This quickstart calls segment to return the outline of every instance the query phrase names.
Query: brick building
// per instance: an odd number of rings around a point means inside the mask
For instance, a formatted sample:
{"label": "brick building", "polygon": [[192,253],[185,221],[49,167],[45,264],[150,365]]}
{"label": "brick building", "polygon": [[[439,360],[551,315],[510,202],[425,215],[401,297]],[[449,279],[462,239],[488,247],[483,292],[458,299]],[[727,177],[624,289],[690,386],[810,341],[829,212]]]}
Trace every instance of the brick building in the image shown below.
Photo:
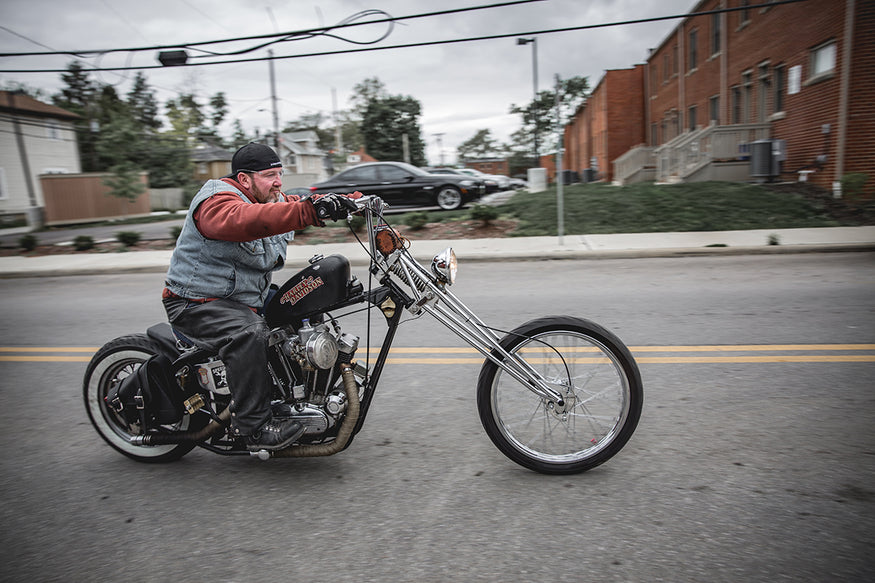
{"label": "brick building", "polygon": [[[622,101],[609,89],[614,71],[609,71],[593,93],[594,105],[587,104],[566,130],[566,146],[576,163],[595,155],[603,174],[606,167],[598,156],[603,150],[615,169],[605,177],[619,182],[652,179],[663,181],[751,180],[751,143],[765,139],[774,140],[774,160],[783,160],[762,173],[765,180],[777,175],[786,180],[807,179],[829,189],[847,173],[868,173],[867,193],[875,193],[875,23],[875,0],[815,0],[757,8],[753,0],[703,0],[691,12],[730,11],[688,17],[652,52],[643,68],[640,89],[644,132],[639,145],[612,159],[612,120],[635,117],[633,88]],[[589,133],[577,131],[576,126],[592,128]],[[607,140],[597,132],[607,126]]]}
{"label": "brick building", "polygon": [[565,154],[562,168],[578,173],[584,181],[601,180],[613,181],[613,161],[630,149],[645,142],[644,99],[643,95],[644,65],[638,65],[630,69],[607,71],[584,104],[578,109],[571,123],[567,124],[564,131]]}

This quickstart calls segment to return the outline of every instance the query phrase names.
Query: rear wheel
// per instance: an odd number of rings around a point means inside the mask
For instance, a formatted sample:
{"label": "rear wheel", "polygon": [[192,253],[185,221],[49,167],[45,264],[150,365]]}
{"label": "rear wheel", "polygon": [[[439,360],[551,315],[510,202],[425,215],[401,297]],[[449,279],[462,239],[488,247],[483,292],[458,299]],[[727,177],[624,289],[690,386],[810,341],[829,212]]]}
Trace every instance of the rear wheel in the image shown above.
{"label": "rear wheel", "polygon": [[[141,462],[154,463],[176,461],[195,447],[194,443],[151,446],[131,444],[130,438],[143,433],[139,423],[129,426],[125,420],[106,404],[105,397],[113,384],[136,371],[142,363],[157,353],[157,348],[144,333],[115,339],[103,346],[92,358],[86,370],[83,385],[84,402],[90,420],[100,436],[112,447],[124,455]],[[198,429],[194,425],[203,426],[208,420],[185,415],[179,423],[164,428],[171,430],[183,430]]]}
{"label": "rear wheel", "polygon": [[508,353],[517,355],[533,368],[550,387],[563,396],[563,402],[557,402],[537,395],[490,360],[483,365],[478,382],[477,404],[482,424],[492,441],[508,458],[525,467],[545,474],[568,474],[582,472],[603,463],[619,452],[629,439],[637,426],[643,402],[643,387],[637,365],[627,348],[610,332],[590,321],[564,316],[537,319],[518,327],[500,342]]}
{"label": "rear wheel", "polygon": [[442,210],[455,210],[461,207],[463,203],[463,199],[460,190],[452,186],[443,186],[439,191],[436,198],[436,203]]}

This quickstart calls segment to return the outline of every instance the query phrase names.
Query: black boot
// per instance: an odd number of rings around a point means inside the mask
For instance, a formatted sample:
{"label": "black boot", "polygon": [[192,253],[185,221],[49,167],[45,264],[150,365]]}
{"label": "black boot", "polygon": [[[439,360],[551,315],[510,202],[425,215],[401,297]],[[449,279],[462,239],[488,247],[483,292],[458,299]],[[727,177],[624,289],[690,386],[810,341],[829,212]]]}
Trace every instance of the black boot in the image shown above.
{"label": "black boot", "polygon": [[244,439],[247,447],[250,451],[267,450],[276,450],[281,449],[291,444],[303,434],[305,429],[300,422],[290,419],[280,419],[272,418],[249,436]]}

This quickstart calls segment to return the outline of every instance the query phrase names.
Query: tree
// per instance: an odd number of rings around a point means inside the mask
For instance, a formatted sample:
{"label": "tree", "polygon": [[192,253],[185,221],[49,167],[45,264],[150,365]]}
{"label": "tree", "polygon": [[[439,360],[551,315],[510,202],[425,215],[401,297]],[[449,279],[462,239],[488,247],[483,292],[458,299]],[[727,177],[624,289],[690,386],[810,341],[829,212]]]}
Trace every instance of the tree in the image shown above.
{"label": "tree", "polygon": [[79,149],[82,168],[84,172],[92,172],[100,170],[96,145],[99,128],[96,101],[97,86],[90,78],[83,65],[77,61],[73,61],[67,67],[67,72],[61,74],[61,79],[67,85],[57,94],[53,95],[52,102],[57,105],[82,117],[74,123]]}
{"label": "tree", "polygon": [[493,139],[489,129],[480,129],[474,136],[461,144],[457,147],[457,156],[460,161],[465,161],[474,159],[498,156],[503,154],[504,147]]}
{"label": "tree", "polygon": [[236,150],[253,140],[251,140],[246,133],[243,127],[240,119],[235,119],[232,125],[233,129],[230,145],[232,149]]}
{"label": "tree", "polygon": [[352,111],[359,119],[363,118],[368,105],[373,101],[388,97],[385,84],[376,77],[365,79],[353,87],[353,93],[350,99],[352,106]]}
{"label": "tree", "polygon": [[145,131],[150,132],[159,130],[162,126],[162,122],[159,118],[159,105],[154,93],[148,84],[145,75],[141,72],[137,72],[131,90],[128,92],[126,101],[133,117],[142,127]]}
{"label": "tree", "polygon": [[564,124],[585,101],[589,92],[588,79],[578,76],[560,81],[559,93],[561,104],[558,118],[556,110],[556,89],[540,91],[534,99],[525,106],[511,105],[510,113],[522,115],[522,128],[512,135],[513,150],[526,152],[534,158],[534,138],[537,134],[539,145],[539,152],[555,150],[557,146],[557,124]]}
{"label": "tree", "polygon": [[203,133],[206,118],[201,105],[193,94],[184,93],[173,99],[168,100],[165,105],[172,130],[174,134],[185,139],[188,143],[193,143]]}
{"label": "tree", "polygon": [[407,135],[409,162],[419,167],[426,164],[424,142],[422,138],[419,117],[421,113],[421,103],[412,97],[399,95],[374,99],[369,102],[362,119],[361,130],[367,152],[379,160],[391,160],[400,161],[404,160],[404,135]]}

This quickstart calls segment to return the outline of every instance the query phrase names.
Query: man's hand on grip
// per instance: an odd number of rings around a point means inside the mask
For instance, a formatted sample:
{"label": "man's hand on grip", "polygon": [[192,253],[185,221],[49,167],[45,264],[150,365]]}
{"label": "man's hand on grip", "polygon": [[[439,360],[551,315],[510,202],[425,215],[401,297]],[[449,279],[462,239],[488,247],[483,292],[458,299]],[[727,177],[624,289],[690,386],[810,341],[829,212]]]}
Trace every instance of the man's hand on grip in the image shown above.
{"label": "man's hand on grip", "polygon": [[313,195],[310,199],[314,206],[318,218],[323,221],[328,220],[335,221],[345,219],[350,212],[357,209],[355,203],[346,196],[333,193]]}

